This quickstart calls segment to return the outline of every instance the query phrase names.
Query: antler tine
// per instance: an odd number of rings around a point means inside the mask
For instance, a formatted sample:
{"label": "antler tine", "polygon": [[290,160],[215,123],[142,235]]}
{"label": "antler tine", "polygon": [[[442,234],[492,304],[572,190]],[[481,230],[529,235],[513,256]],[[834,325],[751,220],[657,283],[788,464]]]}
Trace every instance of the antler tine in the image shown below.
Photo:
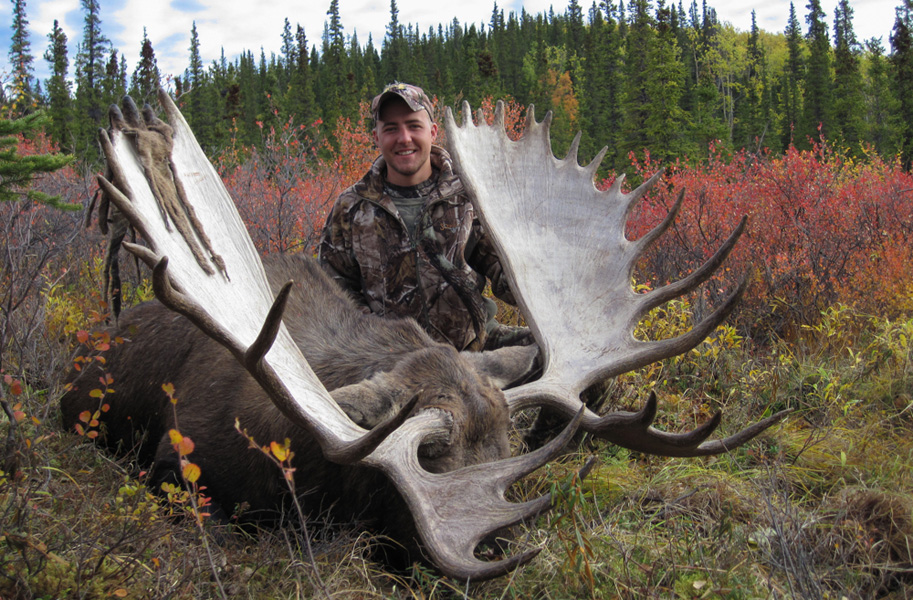
{"label": "antler tine", "polygon": [[524,124],[524,132],[530,132],[533,127],[537,125],[535,118],[535,108],[533,103],[528,106],[526,118]]}
{"label": "antler tine", "polygon": [[609,196],[616,197],[622,195],[621,188],[627,176],[623,173],[619,173],[616,177],[608,192]]}
{"label": "antler tine", "polygon": [[[652,189],[662,176],[665,170],[663,167],[656,171],[649,179],[624,196],[627,203],[625,215],[629,214],[635,205],[648,191]],[[660,229],[659,233],[663,233],[668,226],[667,223],[664,228]],[[666,223],[667,219],[670,222],[668,214],[662,223]],[[674,214],[672,218],[674,219]]]}
{"label": "antler tine", "polygon": [[608,146],[603,146],[601,150],[597,154],[594,158],[585,168],[587,172],[588,177],[592,179],[596,176],[597,171],[602,162],[603,161],[608,149]]}
{"label": "antler tine", "polygon": [[[637,412],[616,411],[600,417],[588,409],[584,413],[581,425],[582,430],[607,441],[632,450],[664,456],[677,457],[690,457],[716,455],[730,451],[746,443],[787,416],[793,409],[783,410],[754,424],[722,440],[705,441],[718,427],[721,422],[722,412],[717,412],[710,419],[691,431],[679,433],[664,432],[651,427],[657,412],[656,394],[652,392],[642,408]],[[538,406],[547,407],[569,418],[573,411],[581,405],[578,394],[574,394],[568,387],[554,386],[538,386],[533,382],[526,391],[516,388],[506,392],[512,411]]]}
{"label": "antler tine", "polygon": [[705,456],[721,454],[732,450],[746,443],[767,429],[779,422],[793,411],[793,409],[785,409],[774,414],[745,428],[737,433],[722,440],[714,440],[700,444],[700,445],[692,450],[687,456]]}
{"label": "antler tine", "polygon": [[494,121],[493,126],[497,129],[502,130],[505,126],[505,105],[503,100],[498,100],[496,104],[494,116]]}
{"label": "antler tine", "polygon": [[462,121],[464,125],[473,123],[472,115],[472,111],[468,101],[463,101],[462,106]]}
{"label": "antler tine", "polygon": [[255,368],[263,359],[275,341],[279,331],[289,295],[294,282],[290,280],[282,286],[265,320],[260,333],[254,342],[244,353],[242,363],[249,369]]}
{"label": "antler tine", "polygon": [[651,392],[649,399],[643,408],[636,413],[619,412],[607,414],[597,422],[589,423],[584,426],[587,431],[620,446],[633,450],[664,456],[677,457],[690,457],[716,455],[730,451],[744,444],[788,415],[792,409],[781,411],[754,424],[722,440],[705,441],[717,428],[721,421],[722,413],[718,411],[708,420],[690,432],[676,433],[664,432],[651,427],[656,414],[657,404],[655,393]]}
{"label": "antler tine", "polygon": [[564,160],[569,162],[575,166],[579,166],[578,157],[579,147],[582,136],[582,132],[578,131],[573,140],[569,148]]}
{"label": "antler tine", "polygon": [[[639,238],[636,243],[638,247],[638,255],[643,253],[650,245],[664,233],[665,233],[674,221],[678,214],[683,203],[685,192],[683,188],[679,193],[674,203],[662,221],[646,234]],[[632,261],[632,268],[634,265],[634,261]],[[629,206],[633,207],[633,203]]]}
{"label": "antler tine", "polygon": [[[747,283],[743,280],[727,299],[710,314],[686,332],[675,337],[659,340],[633,341],[626,356],[613,361],[603,361],[601,365],[595,362],[588,376],[578,378],[574,394],[575,398],[582,390],[596,382],[628,372],[654,362],[682,354],[697,346],[725,320],[734,309],[747,287]],[[575,400],[575,406],[580,401]]]}
{"label": "antler tine", "polygon": [[549,151],[551,154],[550,143],[550,129],[553,118],[553,111],[548,110],[540,124],[533,123],[533,129],[539,133],[540,137],[548,143],[549,147]]}
{"label": "antler tine", "polygon": [[[413,418],[381,444],[376,453],[365,459],[370,464],[381,457],[385,461],[375,464],[387,473],[403,492],[430,557],[442,572],[455,579],[480,581],[502,575],[532,559],[541,549],[534,548],[501,561],[487,562],[478,560],[473,553],[478,544],[495,532],[540,514],[551,506],[552,498],[550,494],[522,503],[512,503],[504,499],[505,491],[519,479],[548,462],[560,453],[576,432],[582,416],[581,410],[559,436],[534,452],[500,461],[471,466],[441,474],[429,474],[420,467],[416,457],[422,434],[414,435],[413,430],[420,431],[427,428],[421,421],[434,419],[433,415],[424,412]],[[578,471],[581,478],[588,474],[593,464],[591,459]],[[387,470],[386,464],[406,465],[405,469]],[[435,498],[433,505],[425,498]]]}
{"label": "antler tine", "polygon": [[685,293],[689,292],[711,277],[714,272],[719,268],[728,256],[744,231],[747,221],[747,217],[743,217],[739,224],[733,231],[721,247],[703,265],[683,279],[669,284],[647,294],[648,302],[644,305],[647,311]]}

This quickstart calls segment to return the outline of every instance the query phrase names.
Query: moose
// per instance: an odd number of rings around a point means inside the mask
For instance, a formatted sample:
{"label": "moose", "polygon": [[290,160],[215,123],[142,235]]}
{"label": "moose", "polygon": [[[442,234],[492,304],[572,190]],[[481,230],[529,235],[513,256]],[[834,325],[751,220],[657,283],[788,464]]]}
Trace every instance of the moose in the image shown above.
{"label": "moose", "polygon": [[[784,417],[784,410],[721,440],[707,440],[720,422],[720,413],[690,433],[666,433],[651,427],[658,406],[652,394],[640,411],[596,415],[580,398],[592,384],[694,348],[728,316],[742,293],[742,285],[715,311],[677,338],[646,342],[633,338],[634,327],[649,310],[699,287],[722,264],[744,228],[744,218],[721,248],[700,268],[683,279],[643,294],[634,293],[630,280],[638,257],[670,226],[682,202],[682,194],[664,221],[637,241],[624,235],[626,215],[660,175],[625,194],[620,176],[607,192],[592,183],[605,150],[585,168],[577,163],[578,134],[565,160],[556,159],[550,150],[550,114],[538,123],[530,106],[524,136],[516,142],[506,136],[501,103],[490,126],[464,102],[461,126],[448,108],[445,123],[449,144],[465,185],[496,248],[537,345],[486,352],[460,352],[432,340],[414,321],[365,315],[310,257],[294,256],[259,258],[230,197],[167,92],[158,93],[166,123],[147,106],[141,114],[129,99],[111,110],[111,129],[98,135],[108,163],[108,176],[99,176],[100,187],[147,245],[123,245],[150,267],[157,301],[131,308],[121,316],[115,330],[128,341],[105,353],[104,370],[113,377],[115,392],[100,399],[91,393],[99,373],[92,368],[71,372],[61,403],[63,426],[72,429],[84,412],[100,410],[100,442],[151,466],[152,484],[177,479],[181,464],[167,436],[172,427],[195,441],[194,458],[209,496],[223,511],[257,519],[274,518],[289,502],[281,474],[236,431],[236,422],[261,444],[288,439],[294,455],[294,481],[306,508],[375,524],[452,578],[479,580],[500,576],[532,559],[540,549],[534,547],[497,560],[481,560],[474,552],[486,538],[550,508],[549,495],[520,504],[505,500],[506,488],[560,454],[578,429],[633,450],[678,457],[719,454],[740,446]],[[539,407],[567,419],[565,430],[542,447],[512,457],[508,440],[512,414]],[[172,406],[160,385],[173,382],[178,401]],[[536,370],[539,377],[509,388]]]}

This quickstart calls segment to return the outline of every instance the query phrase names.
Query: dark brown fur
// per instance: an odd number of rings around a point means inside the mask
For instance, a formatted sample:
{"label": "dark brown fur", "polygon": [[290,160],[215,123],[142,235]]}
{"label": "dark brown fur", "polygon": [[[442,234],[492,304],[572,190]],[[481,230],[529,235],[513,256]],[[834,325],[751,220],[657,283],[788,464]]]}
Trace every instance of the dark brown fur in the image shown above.
{"label": "dark brown fur", "polygon": [[[401,498],[381,474],[364,467],[344,467],[327,462],[313,439],[286,419],[233,357],[189,322],[155,301],[128,310],[121,316],[116,333],[130,340],[105,352],[106,363],[70,373],[71,388],[61,399],[63,426],[72,431],[82,411],[96,411],[100,401],[89,396],[102,372],[112,373],[114,392],[104,399],[111,409],[102,415],[103,433],[99,441],[116,452],[135,451],[139,464],[152,466],[152,485],[174,478],[178,463],[166,433],[174,426],[196,443],[190,459],[202,469],[201,479],[213,501],[229,514],[244,506],[246,518],[274,517],[283,507],[287,488],[277,468],[235,431],[235,418],[262,444],[290,439],[294,458],[296,488],[310,514],[330,508],[336,519],[363,519],[411,545],[411,519]],[[290,278],[296,282],[285,313],[285,324],[319,378],[352,419],[368,429],[396,411],[418,393],[420,399],[416,410],[441,409],[454,418],[450,441],[422,447],[421,459],[426,469],[440,472],[508,456],[508,410],[499,387],[525,374],[533,359],[531,348],[510,348],[494,353],[457,353],[453,348],[435,342],[412,320],[383,319],[363,313],[312,259],[298,256],[272,256],[264,262],[274,292]],[[166,382],[173,383],[178,403],[172,407],[161,387]]]}

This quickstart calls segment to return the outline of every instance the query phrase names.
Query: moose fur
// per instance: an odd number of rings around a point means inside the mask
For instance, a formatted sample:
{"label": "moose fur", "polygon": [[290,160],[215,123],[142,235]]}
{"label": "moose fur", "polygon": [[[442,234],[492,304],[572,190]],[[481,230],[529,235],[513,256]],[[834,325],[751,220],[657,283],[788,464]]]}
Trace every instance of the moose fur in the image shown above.
{"label": "moose fur", "polygon": [[[200,485],[225,514],[241,512],[242,519],[271,519],[283,509],[288,489],[279,470],[234,429],[236,418],[260,445],[290,439],[296,486],[307,512],[330,510],[335,519],[361,519],[411,546],[410,514],[396,491],[380,473],[363,466],[342,466],[326,461],[314,439],[283,416],[248,372],[222,347],[181,316],[154,301],[124,311],[114,332],[126,340],[103,354],[106,360],[69,373],[69,389],[61,399],[63,426],[72,431],[83,411],[98,411],[100,401],[90,395],[103,371],[113,375],[112,392],[102,400],[111,407],[101,414],[101,434],[98,441],[119,454],[134,452],[139,464],[151,466],[151,485],[175,479],[180,463],[169,440],[168,429],[176,428],[196,444],[190,459],[201,468]],[[360,426],[370,429],[419,396],[415,411],[443,411],[454,424],[449,439],[436,439],[422,445],[418,456],[425,470],[440,472],[508,457],[509,412],[501,388],[530,371],[536,347],[512,347],[485,353],[460,353],[431,339],[412,319],[384,319],[362,312],[313,260],[300,255],[276,255],[263,261],[274,293],[288,280],[296,281],[283,320],[309,364],[343,410]],[[160,386],[172,382],[178,401],[173,407]]]}

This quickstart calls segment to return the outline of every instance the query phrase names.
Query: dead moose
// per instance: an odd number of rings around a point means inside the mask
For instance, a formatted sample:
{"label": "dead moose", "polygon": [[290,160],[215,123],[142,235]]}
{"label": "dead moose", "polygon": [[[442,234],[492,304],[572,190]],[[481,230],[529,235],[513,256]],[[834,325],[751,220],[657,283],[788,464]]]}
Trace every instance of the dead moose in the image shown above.
{"label": "dead moose", "polygon": [[[536,380],[502,392],[532,367],[534,346],[490,353],[457,352],[432,340],[412,320],[386,320],[363,314],[310,259],[298,256],[271,257],[263,267],[229,196],[169,96],[159,92],[169,125],[125,99],[123,112],[113,107],[111,131],[99,134],[111,175],[98,178],[104,191],[149,246],[124,245],[153,269],[153,280],[158,302],[139,306],[122,314],[118,329],[130,340],[105,356],[117,391],[104,399],[111,409],[102,414],[103,443],[115,449],[137,449],[140,460],[151,464],[154,482],[172,477],[179,464],[166,435],[177,413],[178,428],[197,444],[193,455],[212,500],[228,512],[244,505],[246,515],[264,515],[283,507],[281,475],[235,431],[235,420],[261,443],[291,439],[297,485],[307,509],[331,509],[337,518],[382,521],[385,532],[409,546],[416,540],[423,555],[449,577],[478,580],[502,575],[536,555],[536,547],[499,560],[482,561],[473,554],[482,539],[549,508],[548,495],[522,504],[505,501],[504,492],[512,483],[554,458],[578,428],[627,448],[661,455],[685,457],[723,453],[746,442],[784,416],[780,412],[723,440],[706,441],[719,422],[720,414],[692,432],[674,435],[651,428],[657,402],[652,396],[641,411],[594,415],[579,398],[591,384],[692,349],[726,318],[742,291],[737,289],[715,312],[676,339],[636,341],[632,329],[649,310],[698,287],[722,264],[744,227],[744,221],[709,261],[687,278],[644,294],[634,294],[630,278],[638,257],[672,222],[682,198],[662,223],[637,241],[624,238],[626,214],[657,178],[625,195],[620,178],[609,191],[598,191],[592,182],[602,155],[585,168],[577,165],[578,136],[565,160],[556,159],[550,151],[549,116],[537,124],[531,106],[523,139],[512,141],[506,136],[500,103],[493,126],[474,124],[467,104],[459,127],[449,110],[444,121],[452,153],[511,281],[511,286],[537,342],[542,372]],[[511,414],[537,406],[565,416],[569,424],[561,434],[542,448],[511,458],[508,443]],[[99,374],[86,369],[69,377],[72,387],[61,399],[64,427],[73,428],[83,410],[97,411],[100,402],[89,395]],[[180,400],[173,409],[160,387],[171,381]]]}

